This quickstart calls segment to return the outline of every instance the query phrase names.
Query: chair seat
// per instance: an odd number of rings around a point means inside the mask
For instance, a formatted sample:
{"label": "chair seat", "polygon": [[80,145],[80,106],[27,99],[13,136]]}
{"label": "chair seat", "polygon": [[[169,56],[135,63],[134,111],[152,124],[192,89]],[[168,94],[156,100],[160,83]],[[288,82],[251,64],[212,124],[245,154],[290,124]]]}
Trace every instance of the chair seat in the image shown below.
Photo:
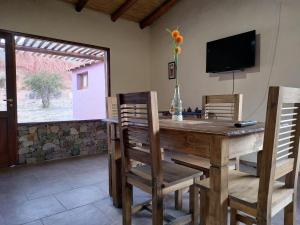
{"label": "chair seat", "polygon": [[[188,187],[193,184],[195,178],[200,178],[203,174],[201,171],[190,168],[173,163],[162,160],[163,183],[163,188],[165,189],[165,193],[173,192],[173,191],[182,189],[183,188]],[[135,180],[136,179],[143,182],[144,187],[139,187],[144,190],[151,193],[152,189],[151,178],[151,167],[147,165],[142,165],[131,169],[130,175],[129,173],[128,176]],[[145,178],[143,180],[139,179],[139,177]],[[129,183],[130,181],[132,179],[129,179]]]}
{"label": "chair seat", "polygon": [[[207,174],[209,173],[210,167],[210,160],[206,158],[199,157],[191,155],[174,155],[176,156],[172,156],[171,160],[178,164],[195,169],[202,171]],[[231,169],[235,169],[235,166],[236,160],[230,160],[229,168]]]}
{"label": "chair seat", "polygon": [[[256,211],[258,199],[259,179],[258,177],[249,174],[234,170],[229,171],[229,186],[228,190],[229,192],[230,206],[236,208],[236,206],[243,205],[250,208],[255,209],[250,211],[254,217],[256,215]],[[273,186],[272,203],[272,215],[274,215],[280,210],[292,201],[294,190],[291,188],[285,188],[285,184],[279,181],[275,181]],[[210,188],[209,178],[197,182],[200,188],[207,190]]]}

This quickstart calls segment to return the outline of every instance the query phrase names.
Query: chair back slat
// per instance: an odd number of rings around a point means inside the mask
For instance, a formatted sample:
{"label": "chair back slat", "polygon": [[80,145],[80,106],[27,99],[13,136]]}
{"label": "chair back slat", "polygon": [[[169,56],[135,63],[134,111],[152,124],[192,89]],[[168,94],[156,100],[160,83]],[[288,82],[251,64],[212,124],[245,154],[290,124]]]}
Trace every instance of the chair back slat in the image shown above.
{"label": "chair back slat", "polygon": [[126,173],[132,173],[132,162],[137,161],[142,164],[145,164],[151,167],[152,181],[156,180],[156,184],[162,181],[161,168],[161,153],[159,137],[159,125],[157,105],[157,99],[156,92],[142,92],[138,93],[120,94],[117,96],[118,104],[118,112],[120,127],[120,132],[122,156],[123,168]]}
{"label": "chair back slat", "polygon": [[278,87],[270,87],[269,92],[267,109],[264,141],[262,155],[262,168],[260,171],[260,180],[258,198],[258,212],[267,216],[271,216],[271,211],[272,193],[274,181],[284,176],[286,177],[285,182],[286,187],[296,189],[299,165],[299,159],[298,155],[300,131],[300,89],[296,88]]}
{"label": "chair back slat", "polygon": [[235,94],[231,95],[213,95],[203,96],[202,105],[202,107],[204,111],[204,118],[207,119],[212,119],[233,120],[242,120],[242,101],[243,97],[242,94]]}
{"label": "chair back slat", "polygon": [[276,160],[279,161],[284,160],[293,154],[296,142],[296,133],[299,110],[298,106],[297,108],[297,103],[288,103],[282,102],[280,110],[279,124],[277,125],[279,126],[278,131],[276,151]]}
{"label": "chair back slat", "polygon": [[107,118],[117,118],[118,116],[117,102],[117,98],[114,96],[110,97],[108,97],[106,98],[107,104],[106,103],[107,109]]}

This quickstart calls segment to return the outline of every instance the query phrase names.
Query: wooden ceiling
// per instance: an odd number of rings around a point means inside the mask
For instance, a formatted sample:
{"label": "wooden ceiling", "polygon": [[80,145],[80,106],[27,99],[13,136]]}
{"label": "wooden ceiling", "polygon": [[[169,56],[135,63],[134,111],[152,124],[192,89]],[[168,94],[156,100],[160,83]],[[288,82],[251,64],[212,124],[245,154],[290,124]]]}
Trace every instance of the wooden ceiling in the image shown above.
{"label": "wooden ceiling", "polygon": [[94,10],[108,14],[111,16],[112,21],[116,21],[119,17],[129,20],[139,23],[139,24],[142,29],[150,25],[161,16],[167,12],[173,5],[180,0],[62,0],[68,2],[74,5],[75,10],[79,12],[85,8],[89,8]]}

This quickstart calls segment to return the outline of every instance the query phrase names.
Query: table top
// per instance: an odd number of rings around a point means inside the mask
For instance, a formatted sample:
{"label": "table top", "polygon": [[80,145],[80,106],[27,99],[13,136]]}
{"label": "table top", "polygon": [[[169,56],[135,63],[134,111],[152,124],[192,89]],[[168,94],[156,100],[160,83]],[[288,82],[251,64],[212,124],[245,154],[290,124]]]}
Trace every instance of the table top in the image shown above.
{"label": "table top", "polygon": [[[189,119],[178,122],[179,121],[174,121],[170,119],[160,119],[159,122],[161,130],[175,130],[191,132],[197,132],[201,133],[228,136],[240,136],[255,133],[259,133],[264,131],[264,123],[259,122],[255,125],[238,128],[234,126],[235,121],[218,120],[214,120],[192,119],[194,120]],[[118,118],[107,118],[102,120],[109,123],[118,123]]]}

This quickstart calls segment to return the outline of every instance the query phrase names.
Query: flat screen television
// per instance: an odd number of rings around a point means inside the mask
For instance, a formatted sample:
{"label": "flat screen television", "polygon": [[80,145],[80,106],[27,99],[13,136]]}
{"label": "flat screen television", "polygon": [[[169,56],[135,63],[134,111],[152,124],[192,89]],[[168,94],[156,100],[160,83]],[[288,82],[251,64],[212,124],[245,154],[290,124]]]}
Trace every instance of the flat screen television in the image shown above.
{"label": "flat screen television", "polygon": [[229,71],[238,70],[242,70],[246,68],[255,66],[255,60],[256,38],[256,31],[255,30],[240,34],[217,40],[213,41],[207,43],[206,68],[206,73],[213,73]]}

